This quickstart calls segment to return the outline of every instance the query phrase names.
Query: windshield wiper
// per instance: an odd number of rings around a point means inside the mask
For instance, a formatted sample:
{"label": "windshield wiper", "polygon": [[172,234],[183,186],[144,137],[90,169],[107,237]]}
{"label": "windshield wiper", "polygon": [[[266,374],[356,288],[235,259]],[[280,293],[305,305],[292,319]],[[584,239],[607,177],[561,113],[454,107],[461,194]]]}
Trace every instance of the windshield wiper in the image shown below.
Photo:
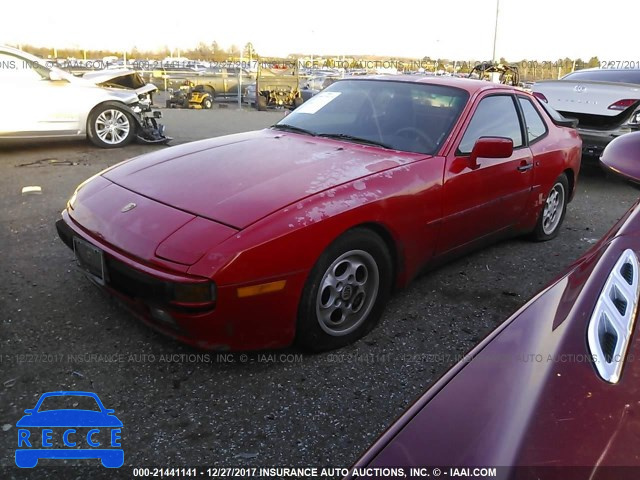
{"label": "windshield wiper", "polygon": [[388,149],[394,148],[387,144],[373,140],[368,139],[347,134],[337,133],[323,133],[316,136],[322,137],[350,141],[356,143],[364,144],[368,145],[379,146]]}
{"label": "windshield wiper", "polygon": [[276,124],[271,126],[272,129],[287,131],[304,134],[313,136],[317,135],[313,132],[309,130],[292,125],[288,124]]}

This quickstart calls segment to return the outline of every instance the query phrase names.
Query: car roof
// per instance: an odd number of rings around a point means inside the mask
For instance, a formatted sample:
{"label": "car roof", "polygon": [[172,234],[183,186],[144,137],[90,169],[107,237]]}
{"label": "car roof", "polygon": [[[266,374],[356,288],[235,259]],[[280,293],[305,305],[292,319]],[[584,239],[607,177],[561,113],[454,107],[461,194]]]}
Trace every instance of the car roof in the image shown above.
{"label": "car roof", "polygon": [[0,51],[2,51],[15,54],[22,54],[27,53],[23,51],[5,44],[0,44]]}
{"label": "car roof", "polygon": [[471,94],[474,94],[483,91],[497,89],[507,89],[516,92],[522,92],[522,90],[516,88],[508,85],[499,84],[477,79],[445,76],[425,75],[403,75],[374,75],[347,77],[341,80],[352,80],[356,81],[369,80],[429,84],[453,87],[465,90]]}
{"label": "car roof", "polygon": [[19,56],[25,58],[34,62],[41,62],[45,61],[45,59],[27,52],[4,44],[0,44],[0,52],[8,53]]}
{"label": "car roof", "polygon": [[574,73],[589,72],[621,72],[636,71],[640,70],[640,67],[634,68],[607,68],[594,67],[590,68],[575,70],[566,74],[569,75]]}

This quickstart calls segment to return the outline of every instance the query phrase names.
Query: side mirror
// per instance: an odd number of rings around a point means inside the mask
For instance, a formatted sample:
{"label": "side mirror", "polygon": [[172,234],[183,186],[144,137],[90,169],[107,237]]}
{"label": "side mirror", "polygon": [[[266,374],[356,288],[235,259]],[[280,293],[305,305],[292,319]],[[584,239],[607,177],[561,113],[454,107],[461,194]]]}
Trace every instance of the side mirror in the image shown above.
{"label": "side mirror", "polygon": [[51,70],[49,73],[49,80],[54,81],[60,81],[65,80],[59,73],[54,70]]}
{"label": "side mirror", "polygon": [[640,182],[640,132],[632,132],[620,136],[616,138],[608,144],[602,154],[600,160],[603,165],[609,169],[627,178],[636,182]]}
{"label": "side mirror", "polygon": [[502,137],[481,137],[476,142],[471,152],[469,161],[471,170],[479,167],[477,160],[479,158],[509,158],[513,153],[513,142],[511,139]]}

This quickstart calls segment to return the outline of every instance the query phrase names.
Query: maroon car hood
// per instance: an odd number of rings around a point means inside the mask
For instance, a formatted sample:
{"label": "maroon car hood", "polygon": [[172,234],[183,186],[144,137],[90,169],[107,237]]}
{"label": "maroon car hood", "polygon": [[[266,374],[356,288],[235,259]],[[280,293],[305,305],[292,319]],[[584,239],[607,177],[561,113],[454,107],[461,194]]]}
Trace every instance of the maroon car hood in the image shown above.
{"label": "maroon car hood", "polygon": [[[640,364],[632,359],[640,354],[640,337],[634,336],[620,384],[612,385],[600,379],[590,359],[586,342],[587,326],[597,298],[614,264],[625,249],[640,250],[640,239],[635,235],[618,236],[608,244],[618,225],[565,276],[539,295],[494,332],[471,352],[467,363],[461,362],[443,377],[394,424],[355,465],[358,466],[524,466],[536,469],[516,472],[515,478],[593,478],[627,478],[606,469],[612,466],[639,466],[640,458],[637,447],[640,434]],[[637,207],[621,224],[628,232],[638,225]],[[585,467],[553,476],[552,468],[562,466]]]}
{"label": "maroon car hood", "polygon": [[308,196],[344,183],[425,157],[425,155],[408,153],[270,130],[263,130],[190,143],[135,158],[103,173],[106,178],[134,192],[193,214],[239,228],[243,228],[271,213]]}

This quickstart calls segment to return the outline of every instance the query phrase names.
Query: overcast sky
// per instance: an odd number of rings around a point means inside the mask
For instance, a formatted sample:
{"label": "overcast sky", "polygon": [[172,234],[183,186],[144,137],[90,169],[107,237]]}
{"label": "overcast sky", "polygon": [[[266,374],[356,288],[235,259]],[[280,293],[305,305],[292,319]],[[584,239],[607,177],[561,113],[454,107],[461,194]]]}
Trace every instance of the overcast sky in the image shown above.
{"label": "overcast sky", "polygon": [[[209,43],[215,40],[224,47],[252,42],[257,52],[263,55],[284,56],[290,53],[363,54],[394,56],[470,59],[490,59],[492,55],[496,0],[395,0],[383,2],[335,0],[314,1],[300,0],[245,0],[236,2],[141,0],[130,1],[50,0],[3,1],[0,29],[0,43],[29,44],[36,46],[79,47],[90,49],[159,49],[166,45],[171,48],[188,48],[202,41]],[[640,31],[637,21],[640,16],[640,0],[581,1],[577,0],[500,0],[497,48],[497,56],[513,61],[524,59],[590,58],[595,55],[602,60],[640,61]]]}

